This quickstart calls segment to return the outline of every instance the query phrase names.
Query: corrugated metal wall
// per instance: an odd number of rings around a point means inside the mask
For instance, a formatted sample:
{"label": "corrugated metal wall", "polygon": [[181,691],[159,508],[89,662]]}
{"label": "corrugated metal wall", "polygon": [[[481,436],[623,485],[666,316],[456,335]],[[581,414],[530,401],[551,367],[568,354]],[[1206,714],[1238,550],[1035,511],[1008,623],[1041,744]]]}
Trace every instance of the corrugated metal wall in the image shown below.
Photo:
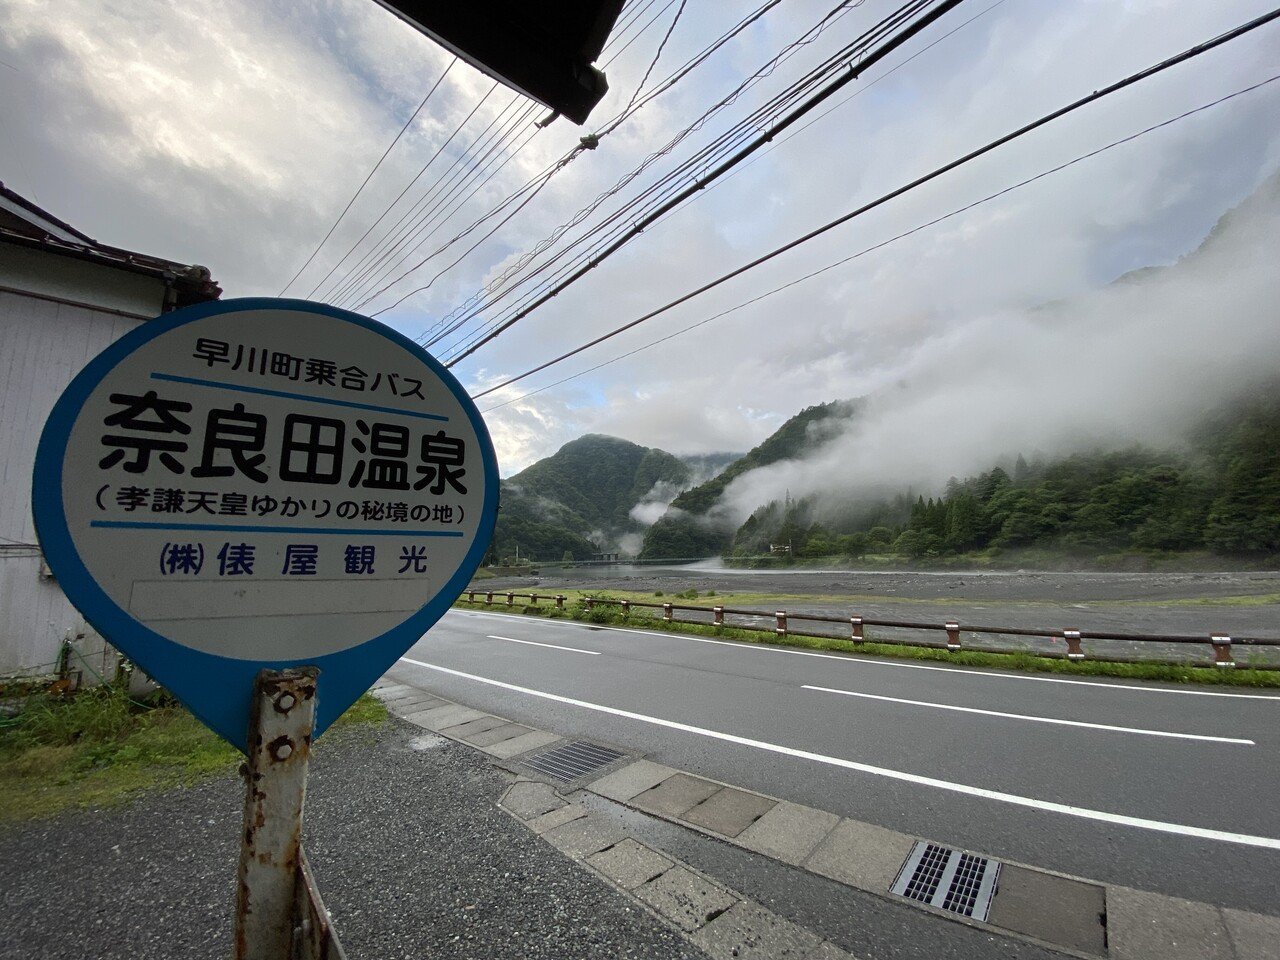
{"label": "corrugated metal wall", "polygon": [[90,359],[140,321],[103,312],[0,291],[0,675],[41,667],[56,660],[61,640],[79,618],[54,581],[43,577],[30,506],[32,472],[39,435],[57,397]]}

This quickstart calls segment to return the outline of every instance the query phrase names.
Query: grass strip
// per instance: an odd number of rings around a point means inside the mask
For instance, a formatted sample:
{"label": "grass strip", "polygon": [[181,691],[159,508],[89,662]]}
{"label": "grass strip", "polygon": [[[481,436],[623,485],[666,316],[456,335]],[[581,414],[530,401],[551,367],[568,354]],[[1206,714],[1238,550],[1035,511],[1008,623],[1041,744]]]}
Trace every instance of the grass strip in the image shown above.
{"label": "grass strip", "polygon": [[[1071,676],[1089,676],[1211,686],[1235,686],[1280,689],[1280,671],[1245,667],[1229,669],[1179,665],[1118,663],[1099,660],[1072,661],[1041,656],[1028,652],[991,653],[968,650],[952,651],[869,640],[858,643],[838,638],[821,638],[795,635],[779,636],[771,632],[684,622],[669,623],[656,616],[637,613],[625,614],[612,604],[598,604],[588,611],[584,600],[577,597],[561,611],[553,606],[549,596],[547,604],[512,606],[468,602],[460,598],[454,606],[464,609],[500,608],[504,613],[705,636],[751,644],[808,649],[916,661],[933,661],[959,666],[1012,671],[1050,673]],[[1237,648],[1237,657],[1245,652]]]}
{"label": "grass strip", "polygon": [[[204,778],[232,770],[243,759],[241,754],[203,725],[180,704],[166,695],[155,696],[147,704],[136,704],[116,688],[98,687],[68,698],[30,697],[23,711],[0,728],[0,781],[6,786],[0,793],[0,823],[49,816],[67,809],[116,805],[141,791],[193,784]],[[366,693],[333,726],[380,724],[388,716],[384,704]]]}

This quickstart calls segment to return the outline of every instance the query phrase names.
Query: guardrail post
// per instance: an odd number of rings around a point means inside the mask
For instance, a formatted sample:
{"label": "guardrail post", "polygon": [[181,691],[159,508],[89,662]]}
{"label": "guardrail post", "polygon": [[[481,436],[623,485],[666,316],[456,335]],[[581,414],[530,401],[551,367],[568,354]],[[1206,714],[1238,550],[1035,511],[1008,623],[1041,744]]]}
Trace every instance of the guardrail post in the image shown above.
{"label": "guardrail post", "polygon": [[564,604],[566,597],[562,595],[556,595],[555,599],[556,607],[562,610],[564,609]]}
{"label": "guardrail post", "polygon": [[1233,656],[1231,646],[1231,637],[1224,635],[1212,635],[1211,640],[1215,656],[1215,667],[1231,668],[1236,666]]}
{"label": "guardrail post", "polygon": [[475,603],[475,591],[468,591],[468,603]]}
{"label": "guardrail post", "polygon": [[530,604],[532,605],[536,605],[538,601],[538,595],[533,593],[529,594]]}
{"label": "guardrail post", "polygon": [[663,609],[663,614],[662,619],[667,622],[671,622],[673,618],[673,605],[670,603],[663,603],[662,607]]}
{"label": "guardrail post", "polygon": [[775,611],[776,622],[775,633],[780,636],[786,636],[788,632],[787,617],[786,611]]}
{"label": "guardrail post", "polygon": [[717,626],[724,626],[724,608],[721,606],[715,606],[713,609],[713,624]]}
{"label": "guardrail post", "polygon": [[851,640],[860,641],[864,640],[863,618],[859,616],[850,616],[851,634]]}
{"label": "guardrail post", "polygon": [[622,599],[620,602],[624,618],[630,615],[630,601],[626,599]]}
{"label": "guardrail post", "polygon": [[946,621],[945,626],[947,637],[947,642],[946,646],[949,651],[955,651],[961,649],[960,628],[958,621]]}
{"label": "guardrail post", "polygon": [[1081,643],[1081,631],[1077,630],[1063,630],[1063,636],[1068,648],[1067,656],[1069,660],[1075,661],[1084,660],[1085,656]]}
{"label": "guardrail post", "polygon": [[512,592],[508,592],[506,595],[507,601],[506,605],[510,607],[514,605],[514,600],[515,594]]}
{"label": "guardrail post", "polygon": [[492,591],[487,591],[486,596],[485,602],[488,606],[492,604],[494,595]]}
{"label": "guardrail post", "polygon": [[586,610],[589,612],[593,610],[594,604],[594,598],[589,597],[585,599]]}

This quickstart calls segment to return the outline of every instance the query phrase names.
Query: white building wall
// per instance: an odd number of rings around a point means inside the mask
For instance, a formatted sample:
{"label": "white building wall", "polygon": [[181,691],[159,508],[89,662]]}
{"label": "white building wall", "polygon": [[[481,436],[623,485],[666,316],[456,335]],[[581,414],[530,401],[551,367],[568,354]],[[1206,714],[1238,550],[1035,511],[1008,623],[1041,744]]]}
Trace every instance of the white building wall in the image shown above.
{"label": "white building wall", "polygon": [[[36,287],[39,294],[105,307],[74,306],[41,297],[0,291],[0,675],[39,670],[56,661],[62,640],[81,619],[43,566],[31,513],[31,482],[38,439],[52,406],[73,377],[107,345],[143,321],[110,311],[126,310],[150,317],[162,312],[163,282],[39,252],[9,250],[0,244],[0,288]],[[49,261],[43,273],[32,256]]]}

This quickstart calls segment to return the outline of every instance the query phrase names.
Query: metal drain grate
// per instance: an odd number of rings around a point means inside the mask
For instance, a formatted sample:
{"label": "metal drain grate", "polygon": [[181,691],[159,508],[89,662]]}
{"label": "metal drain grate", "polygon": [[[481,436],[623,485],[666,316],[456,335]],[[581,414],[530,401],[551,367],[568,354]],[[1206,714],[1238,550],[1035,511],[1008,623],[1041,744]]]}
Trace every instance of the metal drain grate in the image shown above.
{"label": "metal drain grate", "polygon": [[981,921],[986,919],[997,885],[1001,863],[920,840],[913,847],[891,888],[891,892],[910,899]]}
{"label": "metal drain grate", "polygon": [[524,762],[527,766],[562,782],[568,782],[600,769],[625,755],[621,752],[582,741],[576,741],[542,753]]}

